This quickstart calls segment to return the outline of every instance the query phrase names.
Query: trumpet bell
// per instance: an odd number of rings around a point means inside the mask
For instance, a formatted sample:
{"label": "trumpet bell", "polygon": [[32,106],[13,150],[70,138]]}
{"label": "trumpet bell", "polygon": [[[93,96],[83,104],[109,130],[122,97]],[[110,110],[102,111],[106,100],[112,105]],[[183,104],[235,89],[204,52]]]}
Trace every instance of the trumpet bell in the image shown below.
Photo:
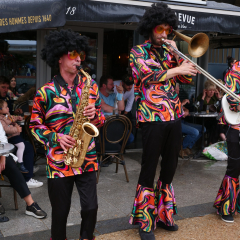
{"label": "trumpet bell", "polygon": [[189,43],[188,47],[188,51],[191,56],[196,58],[200,57],[205,54],[209,46],[209,40],[208,36],[204,33],[199,33],[195,35],[194,35]]}

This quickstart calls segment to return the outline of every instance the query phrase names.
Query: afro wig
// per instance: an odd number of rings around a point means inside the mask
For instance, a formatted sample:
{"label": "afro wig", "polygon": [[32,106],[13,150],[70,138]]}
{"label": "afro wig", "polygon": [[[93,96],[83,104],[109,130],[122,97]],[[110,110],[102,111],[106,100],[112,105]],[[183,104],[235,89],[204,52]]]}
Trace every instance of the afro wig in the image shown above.
{"label": "afro wig", "polygon": [[164,3],[159,3],[155,4],[152,4],[151,8],[147,9],[143,16],[138,25],[137,31],[147,39],[148,39],[154,28],[158,25],[164,24],[164,23],[168,24],[175,30],[177,29],[178,25],[177,17],[172,9],[168,7],[168,5]]}
{"label": "afro wig", "polygon": [[64,54],[68,54],[68,51],[71,51],[76,50],[79,54],[82,50],[86,53],[86,57],[87,57],[90,50],[89,46],[88,45],[88,39],[86,36],[82,36],[78,33],[75,32],[70,29],[66,30],[63,30],[50,32],[49,35],[45,36],[45,39],[46,43],[44,48],[42,49],[41,54],[42,59],[51,67],[55,67],[57,68],[59,67],[59,63],[58,61]]}

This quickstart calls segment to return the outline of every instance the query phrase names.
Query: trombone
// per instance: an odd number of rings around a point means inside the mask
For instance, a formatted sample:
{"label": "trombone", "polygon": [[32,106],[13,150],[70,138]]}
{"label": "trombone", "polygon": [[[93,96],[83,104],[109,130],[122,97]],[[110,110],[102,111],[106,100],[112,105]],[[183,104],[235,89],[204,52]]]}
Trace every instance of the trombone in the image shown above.
{"label": "trombone", "polygon": [[[209,40],[208,36],[204,33],[199,33],[195,35],[191,38],[180,33],[174,30],[173,29],[174,34],[183,40],[189,43],[188,47],[188,51],[191,56],[197,58],[197,57],[201,57],[207,50],[209,46]],[[171,47],[176,54],[180,57],[190,62],[194,65],[197,70],[214,83],[219,87],[225,92],[227,93],[237,101],[239,102],[240,101],[240,97],[234,93],[224,85],[221,83],[207,72],[182,53],[177,49],[173,47],[170,43],[163,41],[166,39],[162,38],[162,42],[169,47]]]}

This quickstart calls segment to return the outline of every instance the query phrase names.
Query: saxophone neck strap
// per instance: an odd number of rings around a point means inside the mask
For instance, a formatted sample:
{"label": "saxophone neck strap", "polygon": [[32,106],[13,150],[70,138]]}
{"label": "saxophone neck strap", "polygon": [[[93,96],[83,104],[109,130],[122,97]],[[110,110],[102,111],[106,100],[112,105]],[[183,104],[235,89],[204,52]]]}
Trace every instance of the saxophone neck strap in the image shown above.
{"label": "saxophone neck strap", "polygon": [[76,93],[76,89],[78,85],[78,76],[77,74],[74,80],[74,87],[72,93],[67,86],[67,84],[64,80],[61,75],[58,75],[54,77],[54,83],[57,95],[60,97],[60,95],[61,91],[60,86],[64,88],[70,96],[71,97],[71,101],[73,112],[76,113],[76,104],[77,100]]}

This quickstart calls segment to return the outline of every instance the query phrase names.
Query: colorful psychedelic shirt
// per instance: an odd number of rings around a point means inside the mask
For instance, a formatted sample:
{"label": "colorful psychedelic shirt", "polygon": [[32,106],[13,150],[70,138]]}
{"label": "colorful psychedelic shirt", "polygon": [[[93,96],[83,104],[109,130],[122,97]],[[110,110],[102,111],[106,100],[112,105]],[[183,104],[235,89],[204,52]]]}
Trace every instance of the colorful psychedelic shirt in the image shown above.
{"label": "colorful psychedelic shirt", "polygon": [[[225,86],[227,87],[233,92],[238,95],[240,95],[240,61],[238,61],[233,65],[232,69],[229,70],[225,76]],[[226,93],[228,103],[230,104],[230,110],[235,111],[237,111],[237,106],[240,105],[240,102],[238,102],[232,97],[228,94]],[[226,120],[224,116],[219,120],[219,122],[220,124],[229,125]],[[240,130],[240,125],[231,125],[232,128],[238,130]],[[221,110],[222,112],[222,109]]]}
{"label": "colorful psychedelic shirt", "polygon": [[[61,94],[60,92],[59,94],[54,85],[54,79],[48,82],[37,91],[35,98],[31,117],[30,126],[32,133],[38,141],[45,145],[47,160],[47,164],[46,168],[47,172],[47,177],[50,178],[66,177],[84,173],[98,170],[98,164],[96,154],[94,139],[91,139],[83,165],[79,169],[74,168],[74,169],[64,163],[63,156],[63,150],[60,146],[59,142],[62,136],[69,134],[74,119],[70,95],[66,91],[63,86],[67,84],[62,78],[59,82]],[[95,81],[92,80],[90,91],[89,102],[91,104],[95,104],[96,110],[95,118],[91,121],[96,127],[100,127],[103,125],[105,118],[101,111],[101,101],[98,92],[98,87]],[[77,99],[76,103],[78,106],[82,91],[85,85],[86,77],[84,77],[77,75],[74,81],[77,86],[75,95]],[[69,88],[70,92],[73,89]]]}
{"label": "colorful psychedelic shirt", "polygon": [[[180,58],[177,63],[175,58],[169,51],[165,45],[158,49],[153,47],[150,41],[146,41],[145,43],[132,48],[130,55],[130,65],[132,69],[132,73],[134,78],[134,86],[135,98],[137,105],[137,118],[138,122],[142,122],[161,121],[161,122],[174,120],[180,118],[183,114],[181,103],[174,89],[177,80],[178,80],[184,83],[190,83],[193,78],[186,76],[179,76],[169,79],[165,79],[167,74],[167,70],[176,67],[184,60]],[[149,82],[151,81],[158,82],[153,84]]]}

